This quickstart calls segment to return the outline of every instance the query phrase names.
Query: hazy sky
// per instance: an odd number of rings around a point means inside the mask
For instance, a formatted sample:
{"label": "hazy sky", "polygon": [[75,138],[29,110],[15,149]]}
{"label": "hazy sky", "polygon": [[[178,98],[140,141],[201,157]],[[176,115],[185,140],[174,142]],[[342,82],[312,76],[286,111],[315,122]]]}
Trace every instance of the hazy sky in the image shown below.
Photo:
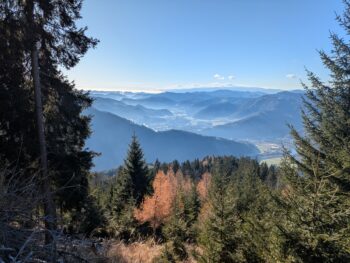
{"label": "hazy sky", "polygon": [[342,13],[342,0],[85,0],[82,11],[83,18],[78,23],[89,27],[88,34],[101,40],[96,49],[90,50],[76,67],[66,72],[70,80],[74,80],[79,89],[119,90],[134,90],[223,86],[248,86],[287,89],[300,88],[299,79],[305,80],[304,67],[318,73],[322,78],[327,78],[327,72],[320,61],[317,50],[323,49],[329,51],[331,47],[329,37],[329,31],[339,32],[340,28],[335,20],[335,12]]}

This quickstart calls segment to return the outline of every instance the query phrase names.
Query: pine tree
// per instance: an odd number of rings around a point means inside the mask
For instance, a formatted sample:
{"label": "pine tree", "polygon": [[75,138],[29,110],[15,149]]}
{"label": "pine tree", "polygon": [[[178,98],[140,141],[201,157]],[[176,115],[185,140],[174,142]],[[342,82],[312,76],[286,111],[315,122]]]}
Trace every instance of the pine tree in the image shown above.
{"label": "pine tree", "polygon": [[145,195],[149,192],[150,185],[150,178],[148,168],[145,162],[143,153],[140,145],[135,135],[133,135],[131,143],[129,146],[127,157],[124,163],[124,167],[126,176],[130,177],[132,187],[132,191],[131,193],[135,201],[137,207],[140,205]]}

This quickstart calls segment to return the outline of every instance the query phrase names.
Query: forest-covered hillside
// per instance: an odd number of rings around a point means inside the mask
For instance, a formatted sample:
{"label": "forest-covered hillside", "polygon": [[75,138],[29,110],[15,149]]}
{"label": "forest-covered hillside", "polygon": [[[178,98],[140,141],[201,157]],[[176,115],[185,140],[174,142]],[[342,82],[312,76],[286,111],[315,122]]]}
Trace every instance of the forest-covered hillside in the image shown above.
{"label": "forest-covered hillside", "polygon": [[92,108],[86,110],[86,114],[92,115],[91,127],[93,134],[87,141],[87,146],[95,151],[100,153],[100,156],[95,157],[93,170],[100,171],[116,168],[123,163],[130,139],[132,134],[136,134],[142,144],[147,162],[152,163],[157,159],[165,162],[169,162],[176,159],[180,161],[191,160],[197,158],[202,158],[208,155],[256,156],[259,152],[255,146],[249,143],[241,142],[237,142],[221,138],[205,136],[189,132],[178,130],[172,130],[156,132],[153,130],[144,126],[135,124],[130,121],[107,112],[99,111]]}

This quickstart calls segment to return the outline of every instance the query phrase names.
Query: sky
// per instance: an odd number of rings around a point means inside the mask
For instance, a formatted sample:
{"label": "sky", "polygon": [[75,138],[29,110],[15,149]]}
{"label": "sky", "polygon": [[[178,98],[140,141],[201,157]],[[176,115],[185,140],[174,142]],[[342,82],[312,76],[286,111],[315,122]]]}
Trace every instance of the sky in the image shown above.
{"label": "sky", "polygon": [[343,10],[342,0],[85,0],[78,25],[88,27],[87,34],[101,40],[97,47],[88,51],[77,66],[65,72],[70,80],[74,81],[78,89],[147,91],[204,87],[256,87],[282,89],[297,89],[301,87],[300,81],[306,81],[305,68],[315,72],[323,79],[327,79],[328,75],[320,60],[317,50],[331,51],[330,32],[343,33],[335,19],[336,13],[341,14]]}

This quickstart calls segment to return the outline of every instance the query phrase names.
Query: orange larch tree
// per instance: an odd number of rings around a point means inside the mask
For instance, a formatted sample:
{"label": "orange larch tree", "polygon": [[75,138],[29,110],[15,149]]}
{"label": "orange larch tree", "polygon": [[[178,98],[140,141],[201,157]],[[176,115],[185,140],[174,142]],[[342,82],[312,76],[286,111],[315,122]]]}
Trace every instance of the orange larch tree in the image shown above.
{"label": "orange larch tree", "polygon": [[136,209],[134,215],[137,220],[142,223],[149,222],[152,228],[157,228],[167,220],[171,214],[172,210],[173,203],[180,189],[185,192],[191,190],[191,183],[190,179],[184,177],[181,171],[179,169],[175,174],[172,169],[168,169],[168,171],[166,174],[161,170],[158,171],[155,177],[152,185],[154,190],[152,195],[145,198],[139,209]]}
{"label": "orange larch tree", "polygon": [[205,200],[208,194],[208,190],[210,182],[211,176],[212,175],[208,172],[205,172],[201,177],[201,178],[197,185],[197,191],[202,202]]}

